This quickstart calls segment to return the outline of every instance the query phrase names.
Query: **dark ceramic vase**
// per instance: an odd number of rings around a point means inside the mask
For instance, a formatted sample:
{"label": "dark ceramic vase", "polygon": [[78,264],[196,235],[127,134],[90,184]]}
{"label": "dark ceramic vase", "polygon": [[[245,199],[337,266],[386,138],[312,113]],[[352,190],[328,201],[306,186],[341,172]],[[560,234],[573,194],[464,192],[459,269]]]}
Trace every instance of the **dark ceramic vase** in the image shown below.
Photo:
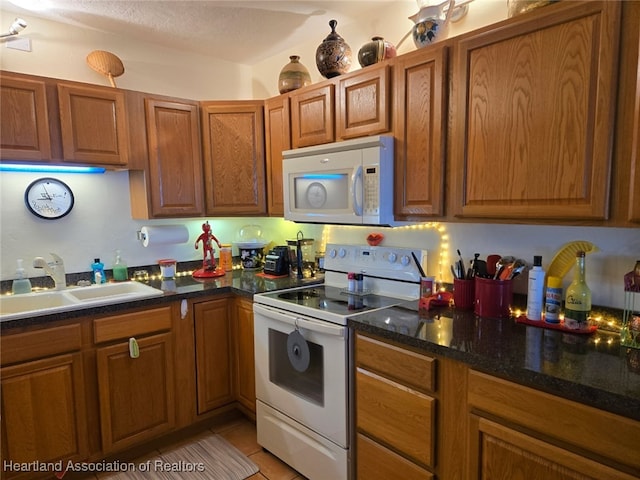
{"label": "dark ceramic vase", "polygon": [[365,67],[396,56],[396,49],[390,42],[385,41],[383,37],[376,36],[369,42],[368,42],[362,46],[358,53],[358,60],[361,66]]}
{"label": "dark ceramic vase", "polygon": [[279,92],[282,94],[311,84],[311,79],[310,74],[306,67],[299,62],[300,57],[296,55],[292,55],[288,64],[284,66],[279,75]]}
{"label": "dark ceramic vase", "polygon": [[323,41],[318,47],[316,51],[316,63],[320,74],[326,78],[331,78],[348,72],[351,66],[351,57],[352,53],[349,46],[340,35],[336,33],[335,29],[337,25],[337,20],[331,20],[329,23],[332,31]]}

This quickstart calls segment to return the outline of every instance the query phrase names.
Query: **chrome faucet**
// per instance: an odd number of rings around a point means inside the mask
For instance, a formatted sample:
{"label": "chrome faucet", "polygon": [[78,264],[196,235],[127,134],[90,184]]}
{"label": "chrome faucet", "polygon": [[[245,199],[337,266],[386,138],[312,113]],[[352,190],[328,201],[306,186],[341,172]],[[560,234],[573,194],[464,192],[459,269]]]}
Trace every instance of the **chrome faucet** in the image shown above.
{"label": "chrome faucet", "polygon": [[33,259],[33,268],[41,268],[54,280],[55,290],[62,290],[66,288],[66,274],[63,259],[56,254],[52,253],[50,254],[53,258],[53,262],[47,263],[43,257],[37,257]]}

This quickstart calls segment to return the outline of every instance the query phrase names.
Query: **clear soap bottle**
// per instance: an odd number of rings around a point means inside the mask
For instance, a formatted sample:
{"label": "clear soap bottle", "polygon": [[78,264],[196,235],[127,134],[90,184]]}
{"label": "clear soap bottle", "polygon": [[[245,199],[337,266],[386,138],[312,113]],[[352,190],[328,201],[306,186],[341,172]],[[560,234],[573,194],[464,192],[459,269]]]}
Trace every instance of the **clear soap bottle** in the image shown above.
{"label": "clear soap bottle", "polygon": [[25,269],[23,267],[23,259],[17,259],[17,263],[16,276],[12,284],[12,294],[19,294],[30,293],[32,289],[31,281],[26,277]]}
{"label": "clear soap bottle", "polygon": [[120,250],[116,250],[116,254],[113,266],[113,279],[116,281],[128,281],[128,271],[126,263],[121,258]]}

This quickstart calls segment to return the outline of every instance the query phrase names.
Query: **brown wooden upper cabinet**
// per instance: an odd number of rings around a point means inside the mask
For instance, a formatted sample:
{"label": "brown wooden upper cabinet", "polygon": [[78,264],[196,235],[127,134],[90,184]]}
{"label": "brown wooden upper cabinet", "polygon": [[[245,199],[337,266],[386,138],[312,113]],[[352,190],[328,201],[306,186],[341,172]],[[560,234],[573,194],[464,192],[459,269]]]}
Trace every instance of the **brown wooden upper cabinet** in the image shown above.
{"label": "brown wooden upper cabinet", "polygon": [[630,8],[637,7],[630,12],[633,13],[636,20],[634,34],[636,38],[634,47],[637,48],[634,58],[637,67],[634,69],[637,73],[635,84],[635,95],[633,113],[631,124],[631,132],[632,142],[631,157],[630,196],[628,216],[628,220],[635,222],[640,222],[640,28],[638,18],[638,12],[640,12],[640,8],[637,3],[624,6]]}
{"label": "brown wooden upper cabinet", "polygon": [[335,142],[335,86],[331,84],[322,84],[318,86],[306,88],[290,93],[291,105],[291,143],[293,148],[297,148]]}
{"label": "brown wooden upper cabinet", "polygon": [[0,87],[0,135],[1,160],[50,161],[52,156],[45,82],[41,80],[29,79],[2,72]]}
{"label": "brown wooden upper cabinet", "polygon": [[390,131],[389,119],[390,101],[390,67],[385,63],[368,67],[346,77],[339,77],[338,88],[338,101],[337,134],[338,138],[345,139],[377,134]]}
{"label": "brown wooden upper cabinet", "polygon": [[395,65],[394,127],[395,137],[395,218],[405,220],[418,220],[423,217],[444,215],[444,189],[447,113],[447,47],[440,45],[419,50],[397,58]]}
{"label": "brown wooden upper cabinet", "polygon": [[456,90],[453,108],[452,166],[453,212],[456,216],[475,218],[601,220],[607,218],[609,197],[618,51],[619,46],[620,2],[594,1],[590,2],[561,2],[463,37],[454,43],[453,85]]}
{"label": "brown wooden upper cabinet", "polygon": [[79,86],[74,84],[58,83],[58,90],[62,141],[63,147],[63,157],[66,162],[112,166],[126,166],[128,161],[128,130],[125,97],[124,92],[110,87],[90,86]]}
{"label": "brown wooden upper cabinet", "polygon": [[203,154],[204,158],[205,198],[205,210],[207,215],[262,215],[266,213],[263,101],[218,101],[214,102],[201,102]]}
{"label": "brown wooden upper cabinet", "polygon": [[200,138],[198,103],[173,99],[173,100],[149,97],[144,99],[146,133],[148,152],[148,161],[142,170],[130,171],[132,210],[133,218],[151,218],[200,216],[204,214],[203,171]]}
{"label": "brown wooden upper cabinet", "polygon": [[284,212],[283,187],[282,152],[291,149],[291,136],[290,117],[289,96],[282,95],[265,101],[265,132],[266,154],[266,177],[268,212],[270,216],[283,216]]}

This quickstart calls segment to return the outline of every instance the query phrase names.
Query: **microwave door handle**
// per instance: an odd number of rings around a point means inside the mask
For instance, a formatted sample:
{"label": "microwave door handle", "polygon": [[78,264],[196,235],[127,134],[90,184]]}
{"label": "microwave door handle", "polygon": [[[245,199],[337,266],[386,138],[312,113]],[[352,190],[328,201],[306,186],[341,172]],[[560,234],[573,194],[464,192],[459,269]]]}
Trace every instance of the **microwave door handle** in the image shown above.
{"label": "microwave door handle", "polygon": [[360,181],[360,185],[362,185],[363,168],[361,165],[355,168],[352,178],[352,191],[353,211],[356,216],[361,217],[363,213],[363,205],[358,203],[358,180]]}

